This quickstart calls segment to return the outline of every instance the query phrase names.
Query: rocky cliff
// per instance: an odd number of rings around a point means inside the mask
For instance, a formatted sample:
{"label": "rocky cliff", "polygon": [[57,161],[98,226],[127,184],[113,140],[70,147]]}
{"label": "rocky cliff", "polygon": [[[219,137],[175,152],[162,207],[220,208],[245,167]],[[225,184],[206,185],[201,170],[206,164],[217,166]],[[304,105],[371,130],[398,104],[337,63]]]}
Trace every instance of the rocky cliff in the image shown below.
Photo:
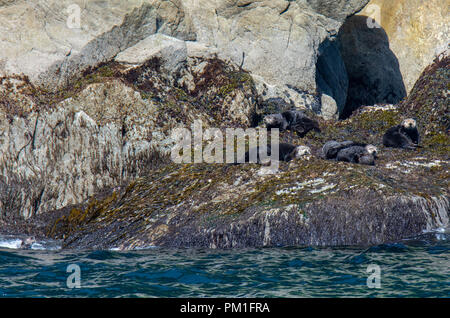
{"label": "rocky cliff", "polygon": [[[200,118],[207,122],[212,120],[205,112],[217,104],[215,111],[244,126],[254,124],[255,114],[273,106],[271,100],[284,100],[283,105],[313,109],[327,117],[335,117],[346,100],[346,72],[338,54],[321,57],[322,43],[333,39],[345,18],[363,7],[366,1],[341,2],[332,16],[320,14],[330,6],[318,2],[260,1],[241,2],[231,1],[118,1],[108,5],[97,1],[85,1],[78,6],[70,1],[9,1],[0,5],[1,34],[0,69],[1,79],[0,172],[8,185],[14,183],[15,203],[8,203],[25,216],[81,202],[101,189],[120,184],[141,174],[140,169],[128,167],[145,165],[152,150],[167,151],[171,145],[169,128],[189,124],[188,119]],[[316,62],[319,66],[321,77],[328,80],[316,83]],[[72,17],[80,12],[78,29]],[[321,88],[325,95],[323,104],[317,91]]]}
{"label": "rocky cliff", "polygon": [[10,1],[0,6],[0,19],[3,30],[0,41],[5,49],[0,52],[0,75],[24,74],[30,78],[31,83],[52,90],[63,87],[78,77],[87,69],[108,61],[121,52],[154,34],[164,34],[183,41],[193,42],[195,48],[191,54],[204,56],[214,53],[220,58],[240,66],[251,73],[257,82],[257,88],[262,96],[282,98],[298,107],[314,108],[320,113],[322,108],[321,94],[332,94],[335,103],[324,102],[324,115],[332,117],[343,109],[346,95],[346,74],[338,62],[336,70],[329,69],[341,85],[331,91],[316,85],[316,63],[321,53],[321,44],[334,40],[345,18],[361,9],[369,0],[341,1],[333,5],[326,1],[230,1],[187,0],[167,1],[117,1],[109,4],[106,10],[103,2],[85,1],[79,6],[71,1],[54,1],[34,0],[30,1]]}
{"label": "rocky cliff", "polygon": [[[394,67],[396,59],[386,42],[388,37],[382,30],[374,37],[361,37],[353,21],[369,0],[315,1],[215,1],[197,0],[113,1],[107,5],[101,1],[55,1],[34,0],[30,1],[0,1],[0,174],[0,222],[4,229],[19,229],[65,239],[66,247],[132,248],[151,245],[229,247],[241,246],[371,244],[397,239],[448,223],[448,115],[445,102],[448,60],[444,58],[426,71],[408,100],[396,106],[363,110],[344,121],[329,121],[343,114],[349,99],[387,94],[401,81]],[[323,134],[310,133],[303,141],[288,133],[282,135],[283,141],[311,145],[314,155],[307,161],[283,165],[278,175],[261,173],[258,166],[174,165],[167,156],[174,143],[170,133],[174,128],[191,126],[195,119],[201,119],[205,127],[253,127],[261,124],[262,115],[291,108],[302,108],[321,123]],[[379,144],[383,130],[406,116],[417,116],[423,132],[425,147],[417,152],[387,151],[376,168],[371,168],[325,162],[316,156],[321,145],[328,140],[349,138]],[[368,62],[388,65],[375,70],[362,87],[355,89],[358,72],[364,72],[364,63],[359,61],[351,69],[347,63],[355,58],[349,52],[354,45],[367,38],[366,44],[377,43],[377,51],[392,53],[390,60],[368,55]],[[366,201],[379,208],[373,216],[365,205]],[[351,211],[346,207],[353,201]]]}
{"label": "rocky cliff", "polygon": [[[373,16],[386,32],[389,38],[390,46],[392,50],[398,59],[407,92],[410,93],[415,83],[423,71],[434,59],[439,54],[449,49],[450,17],[449,10],[450,6],[450,2],[447,0],[442,1],[438,0],[422,1],[417,0],[387,1],[373,0],[360,15],[366,15]],[[380,10],[380,14],[374,14],[375,5],[379,6]]]}
{"label": "rocky cliff", "polygon": [[[310,133],[300,141],[312,148],[314,155],[288,163],[282,163],[276,174],[259,165],[191,164],[180,165],[167,162],[150,170],[149,175],[137,179],[125,186],[99,194],[80,205],[41,215],[30,220],[32,232],[40,232],[55,238],[64,239],[65,248],[108,248],[129,249],[153,246],[226,248],[245,247],[316,245],[321,246],[350,245],[368,245],[392,242],[438,228],[448,227],[450,213],[449,188],[449,122],[446,92],[446,84],[449,77],[449,58],[444,58],[428,68],[417,83],[409,99],[395,106],[383,107],[366,107],[350,118],[331,126],[320,120],[322,133]],[[378,146],[381,151],[375,167],[323,160],[317,156],[323,143],[331,138],[341,140],[350,139],[369,142]],[[386,148],[381,145],[381,138],[385,130],[405,117],[417,117],[422,135],[422,148],[412,151]],[[296,140],[295,136],[288,132],[281,135],[283,141]]]}

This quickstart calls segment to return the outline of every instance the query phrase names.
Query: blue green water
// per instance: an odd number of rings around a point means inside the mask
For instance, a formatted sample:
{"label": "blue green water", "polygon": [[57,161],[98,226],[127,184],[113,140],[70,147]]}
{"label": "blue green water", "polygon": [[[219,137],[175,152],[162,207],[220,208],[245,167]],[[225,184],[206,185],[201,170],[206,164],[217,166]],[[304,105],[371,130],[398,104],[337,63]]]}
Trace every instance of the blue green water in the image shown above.
{"label": "blue green water", "polygon": [[[0,297],[450,297],[450,234],[429,234],[418,239],[395,244],[364,248],[276,248],[233,250],[179,250],[156,248],[146,250],[122,252],[116,251],[59,251],[0,249]],[[67,288],[67,280],[70,274],[65,271],[70,264],[77,264],[80,269],[80,288]],[[369,288],[366,281],[373,272],[367,273],[368,266],[374,264],[380,267],[380,288]]]}

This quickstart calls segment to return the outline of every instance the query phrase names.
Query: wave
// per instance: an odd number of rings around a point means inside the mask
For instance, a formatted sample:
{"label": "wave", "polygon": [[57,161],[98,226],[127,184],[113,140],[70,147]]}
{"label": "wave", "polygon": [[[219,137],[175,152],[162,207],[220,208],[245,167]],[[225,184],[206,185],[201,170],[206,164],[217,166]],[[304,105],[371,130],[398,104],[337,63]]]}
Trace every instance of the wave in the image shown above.
{"label": "wave", "polygon": [[61,243],[55,240],[45,239],[40,240],[32,236],[19,235],[15,236],[11,235],[0,235],[0,249],[18,249],[41,250],[57,250],[61,249]]}

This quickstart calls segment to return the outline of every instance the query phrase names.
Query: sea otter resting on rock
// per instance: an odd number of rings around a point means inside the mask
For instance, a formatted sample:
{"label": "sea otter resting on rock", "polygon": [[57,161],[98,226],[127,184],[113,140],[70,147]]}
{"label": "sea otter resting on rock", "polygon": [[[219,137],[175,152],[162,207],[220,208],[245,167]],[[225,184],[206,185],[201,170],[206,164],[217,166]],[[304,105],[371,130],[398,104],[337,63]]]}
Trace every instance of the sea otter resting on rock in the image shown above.
{"label": "sea otter resting on rock", "polygon": [[266,125],[267,129],[278,128],[282,131],[287,130],[295,131],[300,137],[304,137],[309,131],[314,130],[320,132],[319,126],[317,122],[307,117],[302,111],[294,110],[290,110],[284,112],[280,114],[274,114],[268,115],[264,117],[264,122]]}
{"label": "sea otter resting on rock", "polygon": [[345,148],[338,152],[336,160],[339,161],[355,163],[360,164],[371,165],[375,165],[375,160],[377,157],[377,149],[374,145],[369,145],[363,146],[358,145]]}
{"label": "sea otter resting on rock", "polygon": [[401,148],[408,149],[414,149],[419,147],[419,134],[415,120],[410,118],[403,120],[401,124],[390,128],[386,132],[383,137],[383,144],[387,147]]}
{"label": "sea otter resting on rock", "polygon": [[343,149],[352,146],[358,145],[362,145],[363,144],[358,144],[352,141],[347,141],[339,142],[332,140],[334,141],[330,141],[326,142],[322,148],[322,152],[324,160],[325,159],[336,159],[338,152]]}
{"label": "sea otter resting on rock", "polygon": [[346,148],[348,148],[354,146],[358,146],[365,147],[366,145],[367,144],[357,143],[353,141],[346,141],[338,142],[333,140],[326,142],[322,148],[322,155],[324,159],[337,159],[337,156],[340,151]]}
{"label": "sea otter resting on rock", "polygon": [[323,157],[326,159],[347,162],[369,165],[374,165],[377,157],[377,148],[374,146],[360,143],[356,143],[352,141],[345,141],[341,142],[333,141],[329,141],[324,145],[322,149]]}
{"label": "sea otter resting on rock", "polygon": [[[288,162],[294,159],[298,159],[304,156],[312,154],[310,148],[306,146],[297,146],[285,143],[279,143],[278,146],[278,160]],[[259,152],[259,147],[255,147],[257,148],[253,148],[245,153],[245,164],[250,162],[255,163],[255,162],[250,160],[250,153],[252,152],[256,153],[256,163],[260,164],[264,163],[264,157],[262,161]],[[270,144],[267,145],[267,160],[273,159],[274,155],[272,152],[272,148]],[[237,164],[243,163],[238,161]]]}

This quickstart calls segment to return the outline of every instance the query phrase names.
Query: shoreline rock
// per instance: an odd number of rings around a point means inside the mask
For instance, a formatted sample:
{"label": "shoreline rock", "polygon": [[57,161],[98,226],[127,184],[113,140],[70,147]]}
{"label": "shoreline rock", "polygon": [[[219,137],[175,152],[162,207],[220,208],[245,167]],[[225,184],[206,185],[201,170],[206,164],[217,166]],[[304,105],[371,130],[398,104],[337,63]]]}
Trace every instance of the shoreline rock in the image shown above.
{"label": "shoreline rock", "polygon": [[[55,77],[58,62],[39,75],[51,89],[37,85],[36,76],[14,75],[0,77],[0,221],[2,231],[15,231],[64,240],[64,248],[110,248],[129,249],[153,245],[177,247],[201,247],[222,248],[255,246],[379,244],[400,239],[440,226],[448,226],[449,201],[450,125],[447,108],[449,68],[449,56],[438,59],[424,71],[407,98],[395,105],[362,108],[354,112],[346,120],[332,121],[342,112],[348,84],[347,70],[337,48],[337,33],[345,18],[356,13],[367,1],[339,1],[339,10],[330,10],[331,1],[248,1],[244,4],[225,1],[217,8],[201,0],[205,8],[191,7],[188,0],[168,1],[155,0],[142,6],[118,7],[123,17],[107,24],[103,33],[95,35],[65,58],[64,70]],[[173,128],[190,126],[194,120],[201,120],[206,127],[254,127],[260,125],[264,115],[294,108],[304,107],[310,116],[319,122],[322,133],[310,132],[302,139],[290,132],[281,133],[281,142],[305,145],[312,149],[312,158],[281,164],[278,173],[263,171],[256,165],[237,166],[196,164],[176,165],[167,156],[174,142],[169,135]],[[350,140],[376,145],[381,151],[376,167],[368,167],[320,160],[316,155],[327,140]],[[423,137],[423,148],[411,151],[384,148],[380,143],[383,132],[407,117],[416,117]],[[261,13],[271,19],[281,30],[261,29]],[[18,4],[13,1],[0,7],[0,19]],[[200,18],[205,11],[209,14],[203,22]],[[249,43],[254,44],[254,51],[248,49]]]}
{"label": "shoreline rock", "polygon": [[[85,210],[74,210],[56,223],[51,232],[56,238],[64,235],[64,248],[112,247],[128,249],[151,245],[158,246],[223,248],[304,245],[325,246],[348,245],[370,245],[394,242],[439,227],[448,227],[450,214],[448,186],[450,161],[448,156],[450,144],[446,129],[448,119],[439,121],[433,116],[445,116],[446,97],[442,93],[449,71],[449,58],[443,58],[427,68],[409,98],[395,107],[381,108],[357,114],[334,125],[321,125],[322,134],[310,133],[300,142],[309,146],[317,154],[324,140],[337,135],[344,141],[348,136],[377,145],[381,151],[375,167],[328,161],[313,157],[306,161],[299,160],[281,165],[278,174],[258,174],[259,165],[236,166],[197,164],[179,166],[171,164],[131,183],[125,190],[100,201],[92,200]],[[423,136],[421,149],[412,151],[386,148],[381,145],[381,137],[386,129],[404,117],[417,117]],[[281,140],[292,138],[285,132]]]}

